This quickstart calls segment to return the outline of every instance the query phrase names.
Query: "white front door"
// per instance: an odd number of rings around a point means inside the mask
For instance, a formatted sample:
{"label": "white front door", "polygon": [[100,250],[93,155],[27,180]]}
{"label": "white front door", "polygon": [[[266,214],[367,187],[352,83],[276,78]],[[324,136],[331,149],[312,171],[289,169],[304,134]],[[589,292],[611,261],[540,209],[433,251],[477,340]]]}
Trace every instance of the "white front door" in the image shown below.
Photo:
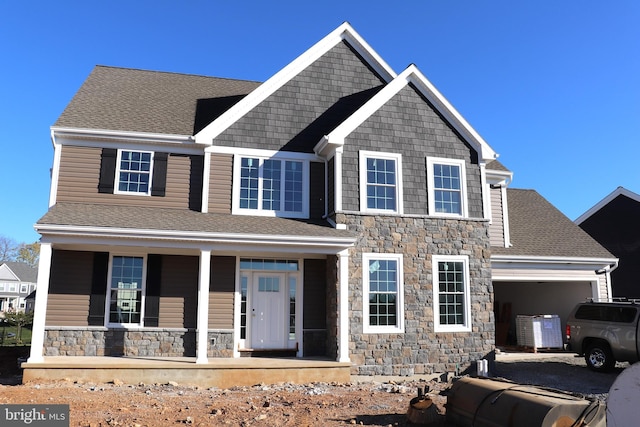
{"label": "white front door", "polygon": [[253,278],[251,317],[251,347],[255,349],[281,349],[286,348],[287,341],[285,319],[287,319],[285,301],[286,301],[287,291],[285,284],[285,273],[254,273]]}

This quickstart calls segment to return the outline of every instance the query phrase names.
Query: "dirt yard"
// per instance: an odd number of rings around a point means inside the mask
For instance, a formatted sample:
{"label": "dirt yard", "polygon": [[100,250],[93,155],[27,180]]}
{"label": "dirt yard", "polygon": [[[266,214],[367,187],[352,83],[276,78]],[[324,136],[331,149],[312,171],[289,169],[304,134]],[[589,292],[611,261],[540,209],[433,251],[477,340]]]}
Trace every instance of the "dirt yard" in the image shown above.
{"label": "dirt yard", "polygon": [[[70,408],[70,426],[167,426],[180,425],[203,426],[221,425],[240,426],[335,426],[354,425],[377,426],[412,426],[407,417],[411,399],[417,396],[417,390],[427,386],[439,412],[444,413],[448,383],[436,381],[368,382],[354,382],[350,384],[334,384],[318,383],[299,385],[286,384],[272,385],[259,385],[227,389],[189,387],[178,384],[148,384],[126,385],[116,378],[109,384],[78,383],[70,380],[52,383],[33,383],[21,385],[19,373],[8,378],[5,373],[0,380],[0,404],[67,404]],[[518,382],[554,387],[564,387],[565,391],[591,395],[604,400],[609,388],[622,368],[610,374],[595,375],[584,367],[584,362],[569,355],[560,359],[517,361],[497,363],[495,372],[498,376]]]}

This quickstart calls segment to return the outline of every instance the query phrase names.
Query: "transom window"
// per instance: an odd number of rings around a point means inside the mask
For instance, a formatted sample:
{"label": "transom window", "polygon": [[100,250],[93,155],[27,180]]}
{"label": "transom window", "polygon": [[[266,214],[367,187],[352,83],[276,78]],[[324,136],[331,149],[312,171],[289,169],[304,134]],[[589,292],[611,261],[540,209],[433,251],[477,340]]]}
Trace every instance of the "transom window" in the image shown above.
{"label": "transom window", "polygon": [[434,308],[436,331],[471,331],[470,308],[470,299],[468,265],[468,258],[464,256],[433,256],[434,298]]}
{"label": "transom window", "polygon": [[119,150],[118,155],[118,170],[116,175],[117,179],[116,186],[118,193],[150,194],[150,188],[153,154],[152,152],[134,151]]}
{"label": "transom window", "polygon": [[362,211],[370,211],[402,213],[402,202],[401,155],[392,153],[380,153],[376,152],[360,151],[360,159],[359,163],[360,173],[360,205]]}
{"label": "transom window", "polygon": [[466,176],[464,160],[427,158],[427,169],[429,192],[429,212],[432,215],[449,216],[468,216],[466,198]]}
{"label": "transom window", "polygon": [[257,214],[269,214],[290,217],[308,217],[308,183],[308,162],[299,160],[253,157],[239,157],[236,169],[236,178],[234,188],[238,188],[234,197],[234,213]]}
{"label": "transom window", "polygon": [[363,309],[364,315],[364,332],[374,333],[385,332],[404,332],[402,254],[363,254],[363,287],[365,296]]}
{"label": "transom window", "polygon": [[142,306],[144,271],[144,258],[133,256],[112,256],[110,288],[109,297],[109,323],[116,324],[131,324],[140,325],[142,317]]}

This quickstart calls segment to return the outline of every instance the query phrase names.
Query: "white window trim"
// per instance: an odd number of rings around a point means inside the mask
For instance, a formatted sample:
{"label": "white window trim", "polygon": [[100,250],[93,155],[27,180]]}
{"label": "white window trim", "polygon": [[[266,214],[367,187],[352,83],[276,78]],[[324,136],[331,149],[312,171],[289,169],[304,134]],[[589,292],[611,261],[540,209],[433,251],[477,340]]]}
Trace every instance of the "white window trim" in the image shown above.
{"label": "white window trim", "polygon": [[[359,178],[360,186],[359,190],[360,196],[360,211],[368,213],[390,213],[403,214],[403,191],[402,168],[402,155],[397,153],[379,152],[359,150]],[[394,160],[396,165],[396,201],[397,205],[395,210],[377,209],[371,209],[367,207],[367,159],[372,158],[387,160]]]}
{"label": "white window trim", "polygon": [[[147,258],[147,254],[131,253],[119,253],[110,254],[109,259],[107,285],[106,283],[106,291],[104,319],[105,325],[107,327],[130,328],[135,328],[144,327],[145,306],[146,292]],[[140,323],[124,323],[110,322],[111,285],[113,269],[113,260],[114,256],[135,257],[143,258],[143,268],[142,277],[141,298]]]}
{"label": "white window trim", "polygon": [[[116,163],[115,173],[114,194],[129,195],[133,195],[150,196],[153,179],[154,159],[154,151],[149,151],[133,149],[118,149]],[[150,163],[148,190],[145,192],[123,191],[119,190],[120,174],[121,168],[120,170],[122,152],[132,152],[145,153],[150,154]]]}
{"label": "white window trim", "polygon": [[[309,217],[309,198],[310,160],[296,156],[287,157],[283,155],[278,155],[270,156],[253,152],[243,153],[234,153],[233,170],[232,197],[232,214],[237,215],[268,216],[274,217],[297,218],[305,219]],[[240,194],[241,162],[241,158],[258,158],[261,163],[265,160],[294,161],[302,163],[302,173],[303,179],[302,186],[303,190],[302,197],[302,212],[266,210],[262,209],[262,200],[263,180],[262,176],[259,177],[258,192],[258,209],[244,209],[240,208]]]}
{"label": "white window trim", "polygon": [[[403,254],[362,253],[362,272],[363,296],[362,300],[363,306],[363,333],[404,333],[405,329],[404,322],[404,284],[403,261]],[[398,270],[397,275],[398,280],[397,287],[397,326],[373,326],[369,324],[369,273],[368,266],[370,260],[393,260],[397,261]]]}
{"label": "white window trim", "polygon": [[[468,203],[467,188],[466,167],[465,160],[433,157],[427,157],[427,174],[428,196],[428,208],[430,216],[449,217],[468,217]],[[435,164],[441,164],[459,166],[460,168],[461,190],[461,196],[462,214],[457,214],[436,212],[435,203],[435,193],[434,172],[433,168]]]}
{"label": "white window trim", "polygon": [[[469,260],[468,256],[462,255],[452,255],[448,256],[436,255],[432,255],[433,294],[434,332],[469,332],[472,330],[471,313],[471,301],[469,267]],[[439,300],[439,275],[438,266],[440,262],[464,262],[464,312],[465,324],[461,325],[440,325]]]}

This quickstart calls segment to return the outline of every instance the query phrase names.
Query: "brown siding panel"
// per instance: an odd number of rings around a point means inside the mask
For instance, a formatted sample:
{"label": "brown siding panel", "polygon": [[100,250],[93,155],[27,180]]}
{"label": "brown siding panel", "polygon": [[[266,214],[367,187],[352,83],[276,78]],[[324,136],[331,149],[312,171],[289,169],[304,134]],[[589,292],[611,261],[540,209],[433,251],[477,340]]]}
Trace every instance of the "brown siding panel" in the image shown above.
{"label": "brown siding panel", "polygon": [[[67,202],[123,205],[188,209],[190,205],[191,170],[192,162],[197,164],[199,156],[194,156],[170,154],[168,159],[165,197],[111,194],[98,192],[101,152],[101,148],[75,146],[66,145],[62,147],[57,193],[56,197],[58,202]],[[194,183],[199,189],[202,183]]]}
{"label": "brown siding panel", "polygon": [[326,329],[326,282],[326,259],[304,259],[304,292],[303,325],[303,329]]}
{"label": "brown siding panel", "polygon": [[212,256],[210,292],[209,295],[209,329],[233,329],[233,316],[235,285],[235,257],[227,256]]}
{"label": "brown siding panel", "polygon": [[198,257],[180,256],[163,256],[162,263],[162,278],[160,296],[158,326],[166,328],[196,328],[199,261]]}
{"label": "brown siding panel", "polygon": [[89,306],[89,296],[91,292],[93,269],[93,252],[87,252],[53,250],[46,321],[46,326],[88,326]]}
{"label": "brown siding panel", "polygon": [[208,211],[211,213],[231,213],[232,190],[233,168],[233,155],[214,153],[211,157],[211,164],[209,188],[209,196]]}
{"label": "brown siding panel", "polygon": [[490,188],[491,210],[492,222],[489,231],[491,246],[504,246],[504,221],[502,199],[502,188]]}

